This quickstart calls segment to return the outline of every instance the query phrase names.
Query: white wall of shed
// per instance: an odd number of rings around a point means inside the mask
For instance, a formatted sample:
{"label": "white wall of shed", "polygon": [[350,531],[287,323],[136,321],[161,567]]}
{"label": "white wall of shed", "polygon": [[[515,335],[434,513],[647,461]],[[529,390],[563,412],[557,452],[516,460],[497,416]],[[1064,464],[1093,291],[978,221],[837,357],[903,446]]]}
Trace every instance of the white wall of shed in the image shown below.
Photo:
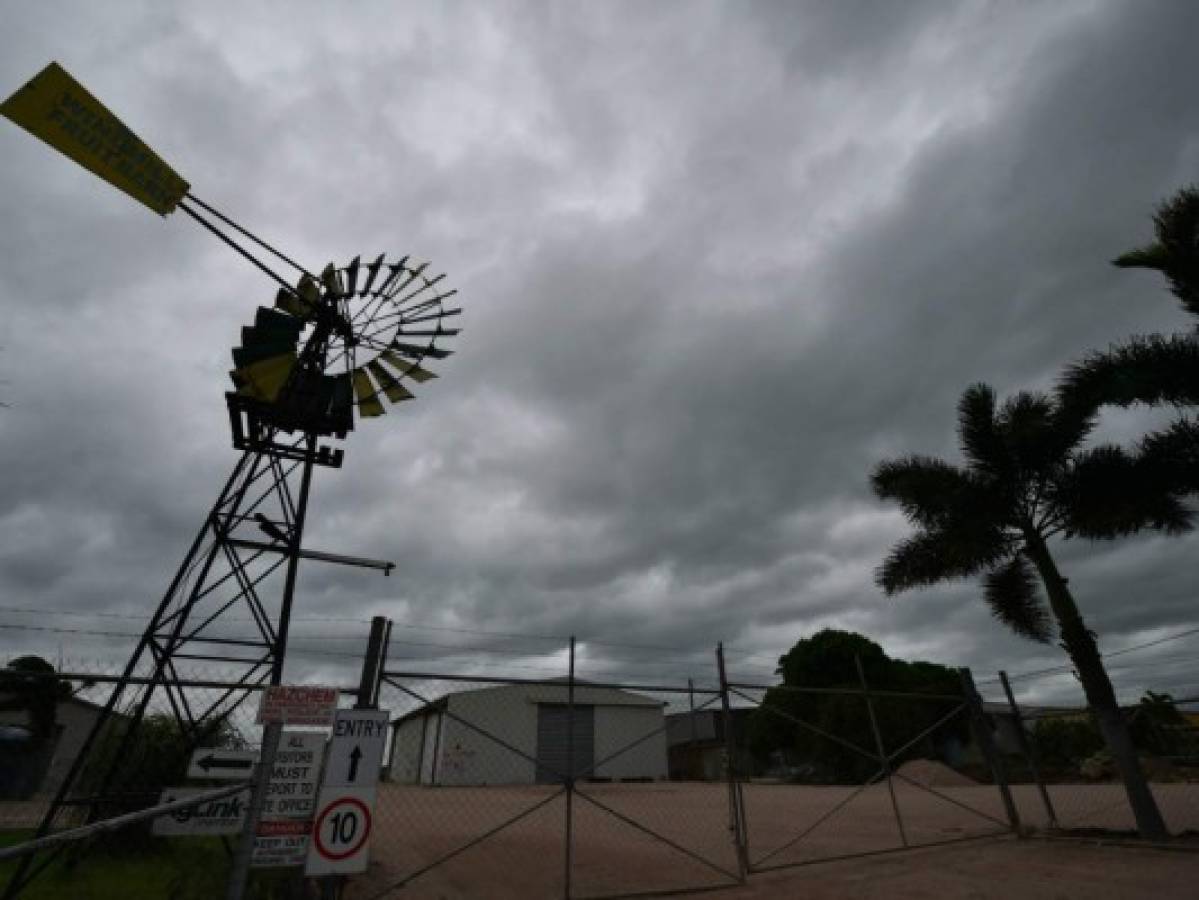
{"label": "white wall of shed", "polygon": [[392,749],[390,760],[390,780],[401,784],[413,784],[418,783],[422,744],[422,730],[426,721],[427,716],[416,716],[401,723],[394,729]]}
{"label": "white wall of shed", "polygon": [[[520,685],[449,695],[448,710],[455,716],[470,723],[473,728],[446,717],[439,754],[436,784],[447,785],[528,784],[534,783],[537,721],[535,704],[528,702],[526,688]],[[527,755],[523,756],[506,748],[475,729],[487,732]]]}

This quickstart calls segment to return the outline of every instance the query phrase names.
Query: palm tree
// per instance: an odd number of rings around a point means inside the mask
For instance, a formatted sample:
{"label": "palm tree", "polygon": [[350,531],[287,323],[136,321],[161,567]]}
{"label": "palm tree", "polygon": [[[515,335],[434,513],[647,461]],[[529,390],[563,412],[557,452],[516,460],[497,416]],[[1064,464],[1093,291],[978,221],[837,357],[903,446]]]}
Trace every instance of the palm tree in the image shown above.
{"label": "palm tree", "polygon": [[[1172,405],[1181,410],[1199,406],[1199,322],[1195,330],[1185,334],[1135,337],[1125,344],[1088,355],[1068,368],[1058,390],[1059,403],[1087,412],[1108,405]],[[1199,188],[1188,186],[1160,205],[1154,217],[1156,240],[1147,246],[1125,253],[1112,262],[1122,268],[1152,268],[1161,271],[1186,311],[1199,317]],[[1138,451],[1166,478],[1185,485],[1190,492],[1199,492],[1199,420],[1184,415],[1167,428],[1144,437]]]}
{"label": "palm tree", "polygon": [[1049,550],[1051,538],[1110,538],[1152,528],[1175,533],[1191,528],[1191,513],[1182,503],[1183,491],[1159,478],[1139,459],[1115,446],[1081,447],[1094,424],[1094,414],[1079,414],[1075,408],[1057,405],[1046,395],[1021,391],[997,408],[992,388],[979,383],[965,390],[958,405],[958,433],[966,464],[963,468],[932,457],[915,455],[879,464],[872,476],[872,485],[879,498],[896,501],[918,531],[894,547],[876,574],[887,595],[948,580],[984,575],[984,598],[996,618],[1023,637],[1049,644],[1055,631],[1073,663],[1104,738],[1120,772],[1140,831],[1146,838],[1159,839],[1167,833],[1144,776],[1093,635],[1086,626],[1073,597]]}

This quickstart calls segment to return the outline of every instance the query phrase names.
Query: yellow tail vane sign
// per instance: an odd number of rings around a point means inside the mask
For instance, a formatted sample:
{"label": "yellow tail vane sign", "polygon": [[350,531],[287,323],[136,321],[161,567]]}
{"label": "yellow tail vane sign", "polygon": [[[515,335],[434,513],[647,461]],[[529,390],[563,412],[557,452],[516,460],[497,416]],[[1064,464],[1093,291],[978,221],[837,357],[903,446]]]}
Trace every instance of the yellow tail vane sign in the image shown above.
{"label": "yellow tail vane sign", "polygon": [[52,62],[0,106],[0,113],[100,177],[161,215],[170,214],[188,191],[189,184],[56,62]]}

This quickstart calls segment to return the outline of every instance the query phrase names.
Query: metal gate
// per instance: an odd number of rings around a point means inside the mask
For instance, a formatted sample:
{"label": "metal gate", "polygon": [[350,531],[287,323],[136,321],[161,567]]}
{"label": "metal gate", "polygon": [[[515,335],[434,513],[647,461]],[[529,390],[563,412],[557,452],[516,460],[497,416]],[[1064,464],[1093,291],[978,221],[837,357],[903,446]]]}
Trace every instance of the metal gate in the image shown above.
{"label": "metal gate", "polygon": [[[959,690],[901,692],[871,690],[859,660],[857,687],[811,688],[747,684],[725,681],[721,662],[722,687],[733,703],[750,704],[766,719],[793,733],[797,744],[809,748],[809,756],[834,760],[828,767],[799,766],[772,780],[751,780],[742,773],[736,774],[735,822],[747,872],[752,873],[1019,833],[1020,823],[1007,784],[1002,760],[996,751],[968,670],[961,670]],[[978,754],[977,767],[989,771],[990,782],[972,779],[935,760],[968,733]],[[824,707],[820,725],[810,715],[812,708]]]}

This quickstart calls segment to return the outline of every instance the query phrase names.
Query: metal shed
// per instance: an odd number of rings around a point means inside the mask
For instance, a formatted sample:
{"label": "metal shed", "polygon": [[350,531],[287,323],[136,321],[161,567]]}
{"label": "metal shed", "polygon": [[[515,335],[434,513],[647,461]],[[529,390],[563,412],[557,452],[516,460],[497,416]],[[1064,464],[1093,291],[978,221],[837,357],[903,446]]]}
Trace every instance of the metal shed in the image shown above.
{"label": "metal shed", "polygon": [[667,774],[667,753],[662,702],[616,688],[596,687],[576,680],[572,715],[566,683],[513,684],[448,694],[393,721],[388,778],[399,783],[434,785],[478,785],[555,783],[570,771],[579,779],[623,781],[663,780]]}

